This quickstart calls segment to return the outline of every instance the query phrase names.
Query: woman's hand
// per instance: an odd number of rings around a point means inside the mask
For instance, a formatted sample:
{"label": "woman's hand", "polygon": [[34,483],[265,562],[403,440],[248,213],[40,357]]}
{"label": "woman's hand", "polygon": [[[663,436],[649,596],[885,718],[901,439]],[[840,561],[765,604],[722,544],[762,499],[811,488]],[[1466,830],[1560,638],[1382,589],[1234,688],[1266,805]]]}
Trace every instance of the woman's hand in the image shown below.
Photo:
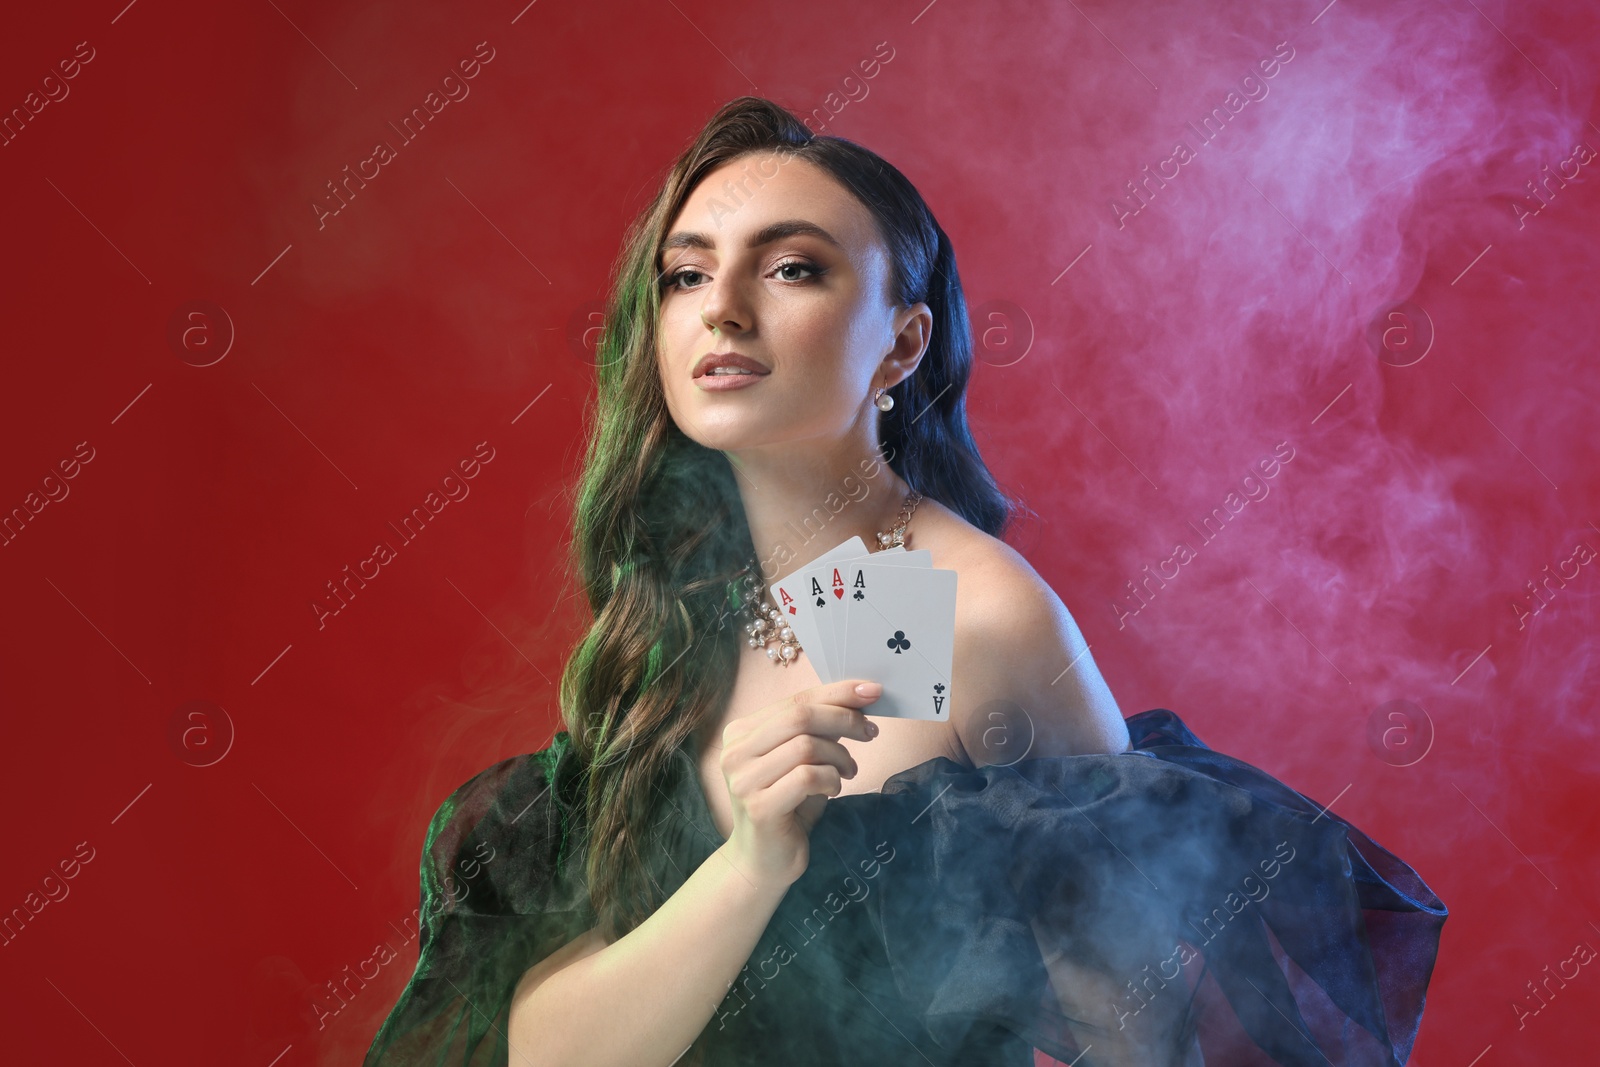
{"label": "woman's hand", "polygon": [[[733,830],[724,848],[745,876],[764,885],[789,886],[802,875],[809,863],[809,833],[823,811],[828,797],[840,794],[843,779],[855,777],[858,767],[838,738],[845,736],[868,742],[879,730],[860,709],[879,698],[882,685],[850,679],[813,687],[727,724],[722,733],[721,769],[728,788],[733,814]],[[868,694],[856,692],[858,683]]]}

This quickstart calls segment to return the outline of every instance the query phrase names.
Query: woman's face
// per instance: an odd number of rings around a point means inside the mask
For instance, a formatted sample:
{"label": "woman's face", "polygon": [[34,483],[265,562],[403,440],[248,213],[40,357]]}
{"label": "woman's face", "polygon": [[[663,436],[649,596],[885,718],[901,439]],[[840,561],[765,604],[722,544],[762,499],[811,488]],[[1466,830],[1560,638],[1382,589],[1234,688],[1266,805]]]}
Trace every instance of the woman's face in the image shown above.
{"label": "woman's face", "polygon": [[[705,447],[728,451],[807,441],[825,445],[865,429],[862,441],[876,445],[875,424],[862,421],[879,413],[871,402],[875,386],[891,387],[916,368],[932,322],[925,304],[895,309],[890,301],[890,258],[868,210],[823,169],[796,157],[764,152],[742,156],[713,171],[696,187],[668,229],[661,256],[661,311],[658,334],[658,360],[668,410],[681,431]],[[724,378],[695,376],[702,357],[736,351],[768,372],[754,377]]]}

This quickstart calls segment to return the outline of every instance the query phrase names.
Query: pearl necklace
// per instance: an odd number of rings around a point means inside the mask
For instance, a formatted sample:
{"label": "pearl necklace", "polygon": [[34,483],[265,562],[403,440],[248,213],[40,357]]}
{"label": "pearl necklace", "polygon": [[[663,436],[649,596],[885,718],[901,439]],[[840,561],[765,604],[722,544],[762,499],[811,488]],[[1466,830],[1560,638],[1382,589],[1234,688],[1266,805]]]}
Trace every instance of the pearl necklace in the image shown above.
{"label": "pearl necklace", "polygon": [[[760,577],[759,565],[755,559],[750,559],[744,580],[747,593],[744,607],[750,612],[751,620],[745,629],[751,649],[764,649],[770,661],[786,667],[795,661],[802,649],[796,640],[793,630],[782,617],[780,610],[768,602],[765,584]],[[880,550],[904,546],[910,519],[923,495],[914,488],[906,497],[896,522],[889,532],[878,532],[876,536]]]}

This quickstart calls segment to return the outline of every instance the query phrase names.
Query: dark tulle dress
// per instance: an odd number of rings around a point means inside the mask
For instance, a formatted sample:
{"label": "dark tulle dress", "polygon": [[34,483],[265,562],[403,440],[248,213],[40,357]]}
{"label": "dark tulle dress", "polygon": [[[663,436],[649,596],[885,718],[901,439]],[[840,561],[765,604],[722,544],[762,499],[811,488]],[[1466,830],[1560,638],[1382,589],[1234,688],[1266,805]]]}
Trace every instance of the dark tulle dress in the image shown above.
{"label": "dark tulle dress", "polygon": [[[1404,1065],[1416,1035],[1447,909],[1412,868],[1353,826],[1254,766],[1209,748],[1171,710],[1153,709],[1127,719],[1134,748],[1122,754],[1040,758],[972,769],[940,756],[888,778],[881,792],[833,797],[812,832],[810,868],[790,889],[730,992],[681,1062],[714,1065],[1032,1065],[1034,1048],[1081,1067],[1098,1064],[1126,1029],[1145,1042],[1139,1063],[1199,1063],[1173,1050],[1200,1047],[1207,1067]],[[507,1023],[511,994],[522,973],[594,924],[578,849],[580,767],[566,732],[547,749],[502,761],[473,777],[442,804],[429,826],[421,867],[422,918],[417,968],[371,1046],[363,1067],[538,1064],[538,1049],[508,1050]],[[687,746],[679,750],[663,810],[656,878],[670,894],[721,844]]]}

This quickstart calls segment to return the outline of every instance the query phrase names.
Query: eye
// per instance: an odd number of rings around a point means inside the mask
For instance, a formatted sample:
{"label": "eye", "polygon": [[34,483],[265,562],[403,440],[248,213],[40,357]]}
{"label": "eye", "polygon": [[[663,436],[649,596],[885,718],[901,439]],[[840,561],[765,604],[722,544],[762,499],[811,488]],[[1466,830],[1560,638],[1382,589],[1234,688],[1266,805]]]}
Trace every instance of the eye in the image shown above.
{"label": "eye", "polygon": [[692,268],[683,268],[668,276],[663,282],[663,287],[669,289],[681,289],[685,287],[681,280],[685,275],[703,276],[700,272]]}
{"label": "eye", "polygon": [[[781,280],[793,283],[805,282],[826,273],[826,269],[807,260],[795,259],[778,264],[773,271],[773,275],[781,275],[786,271],[804,271],[806,276],[802,277],[784,276]],[[684,290],[699,287],[691,281],[686,283],[685,278],[705,278],[704,273],[692,267],[684,267],[665,277],[662,282],[663,288],[669,290]]]}
{"label": "eye", "polygon": [[[778,265],[774,270],[775,274],[788,270],[804,270],[812,277],[819,277],[825,272],[824,268],[805,260],[790,260]],[[790,277],[782,280],[788,281],[803,281],[808,279]]]}

